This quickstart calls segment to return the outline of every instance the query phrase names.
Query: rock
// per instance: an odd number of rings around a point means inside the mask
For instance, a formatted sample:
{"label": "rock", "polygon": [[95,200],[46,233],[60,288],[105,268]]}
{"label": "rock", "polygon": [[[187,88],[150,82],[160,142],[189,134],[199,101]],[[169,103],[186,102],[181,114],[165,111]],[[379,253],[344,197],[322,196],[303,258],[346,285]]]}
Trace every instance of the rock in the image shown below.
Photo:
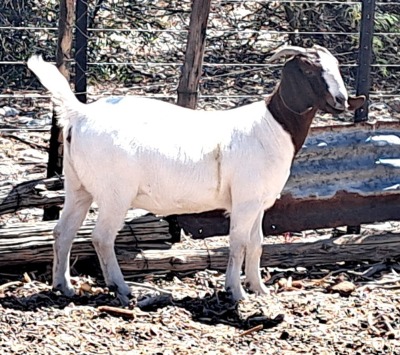
{"label": "rock", "polygon": [[334,293],[338,293],[342,296],[349,296],[356,288],[356,287],[352,282],[348,281],[342,281],[332,286],[328,287],[327,291]]}

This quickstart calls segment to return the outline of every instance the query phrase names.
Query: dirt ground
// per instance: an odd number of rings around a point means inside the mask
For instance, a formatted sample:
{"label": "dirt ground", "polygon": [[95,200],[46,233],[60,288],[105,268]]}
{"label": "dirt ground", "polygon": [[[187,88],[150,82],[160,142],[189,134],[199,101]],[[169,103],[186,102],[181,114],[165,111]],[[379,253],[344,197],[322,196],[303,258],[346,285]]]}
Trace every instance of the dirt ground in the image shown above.
{"label": "dirt ground", "polygon": [[[132,284],[134,298],[130,306],[123,311],[112,293],[105,288],[97,265],[76,264],[73,268],[74,281],[78,296],[71,299],[51,291],[51,265],[29,265],[29,259],[25,267],[0,269],[0,353],[5,354],[264,354],[400,354],[400,260],[384,260],[380,263],[340,263],[333,265],[316,265],[311,268],[265,268],[262,273],[270,294],[262,297],[252,295],[238,304],[230,304],[223,290],[224,273],[208,270],[180,274],[172,273],[125,275]],[[3,129],[0,134],[0,186],[44,177],[47,158],[48,135],[41,125],[48,123],[48,116],[39,112],[34,117],[41,117],[40,122],[33,122],[21,114],[1,117]],[[41,218],[42,210],[31,209],[0,217],[2,227],[17,222],[33,222]],[[173,246],[179,254],[179,248],[202,248],[206,242],[213,247],[227,245],[227,238],[221,237],[204,241],[195,241],[185,236],[181,242]],[[386,222],[369,228],[387,231],[399,228],[399,224]],[[312,231],[296,236],[296,241],[306,236],[325,236],[333,231]],[[29,124],[32,130],[13,131],[13,127]],[[284,236],[274,237],[277,242],[285,242]]]}
{"label": "dirt ground", "polygon": [[[133,302],[124,314],[112,294],[102,287],[101,280],[86,276],[82,269],[79,277],[73,277],[79,295],[70,299],[51,291],[49,268],[32,268],[22,276],[18,270],[0,272],[0,350],[5,354],[250,354],[398,354],[400,350],[400,306],[399,281],[400,263],[393,261],[371,265],[336,265],[325,267],[263,270],[263,276],[268,286],[269,294],[262,297],[253,295],[236,305],[229,303],[222,289],[224,274],[213,271],[202,271],[189,273],[185,275],[171,274],[157,275],[135,278],[142,286],[134,288],[138,303]],[[160,289],[171,294],[160,293]]]}

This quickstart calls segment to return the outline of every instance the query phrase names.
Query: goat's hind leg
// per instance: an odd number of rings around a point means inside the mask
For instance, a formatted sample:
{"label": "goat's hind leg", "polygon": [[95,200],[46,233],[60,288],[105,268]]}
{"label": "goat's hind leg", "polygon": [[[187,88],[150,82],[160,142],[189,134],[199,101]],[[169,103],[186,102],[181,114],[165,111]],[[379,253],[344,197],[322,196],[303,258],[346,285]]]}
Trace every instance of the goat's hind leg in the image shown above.
{"label": "goat's hind leg", "polygon": [[76,189],[67,187],[70,185],[66,181],[66,197],[64,207],[62,211],[61,217],[55,228],[53,233],[55,238],[54,247],[53,276],[53,288],[61,291],[68,296],[73,296],[75,293],[70,281],[70,252],[73,240],[75,237],[78,230],[82,224],[86,216],[88,210],[92,202],[92,196],[82,187]]}
{"label": "goat's hind leg", "polygon": [[114,248],[114,245],[117,233],[123,224],[124,218],[130,206],[130,202],[122,199],[112,198],[106,202],[99,202],[99,214],[96,225],[93,231],[92,240],[98,256],[100,264],[106,284],[111,288],[116,290],[118,298],[123,305],[128,304],[131,292],[130,289],[125,282],[117,260]]}

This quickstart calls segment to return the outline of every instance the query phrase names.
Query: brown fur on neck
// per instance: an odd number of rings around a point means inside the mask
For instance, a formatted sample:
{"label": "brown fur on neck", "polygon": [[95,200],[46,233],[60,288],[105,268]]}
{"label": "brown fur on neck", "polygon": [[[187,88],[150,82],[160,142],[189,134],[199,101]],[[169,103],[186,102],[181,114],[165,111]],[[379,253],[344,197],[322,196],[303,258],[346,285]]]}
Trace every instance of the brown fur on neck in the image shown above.
{"label": "brown fur on neck", "polygon": [[305,109],[302,113],[296,113],[287,106],[279,92],[280,87],[278,85],[273,94],[265,99],[268,109],[276,120],[291,136],[295,149],[295,156],[301,148],[307,136],[312,121],[315,116],[318,109],[314,106],[309,110]]}

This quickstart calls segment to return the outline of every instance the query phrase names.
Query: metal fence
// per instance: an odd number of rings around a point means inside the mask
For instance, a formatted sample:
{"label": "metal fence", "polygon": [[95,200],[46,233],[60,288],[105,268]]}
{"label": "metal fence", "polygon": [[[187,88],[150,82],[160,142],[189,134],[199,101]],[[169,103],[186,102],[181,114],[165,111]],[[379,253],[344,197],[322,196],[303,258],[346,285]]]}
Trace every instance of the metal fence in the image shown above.
{"label": "metal fence", "polygon": [[[372,103],[391,101],[400,97],[398,72],[400,65],[398,51],[400,28],[396,23],[400,5],[396,2],[367,0],[361,1],[332,1],[286,0],[282,1],[258,0],[224,0],[212,3],[202,77],[199,90],[199,107],[224,108],[239,105],[256,100],[271,91],[280,69],[279,65],[266,64],[270,50],[288,42],[317,43],[328,46],[339,58],[345,79],[352,90],[368,90]],[[89,91],[89,98],[118,93],[149,96],[174,100],[185,48],[191,1],[133,1],[123,7],[110,0],[76,0],[75,44],[75,62],[71,63],[75,73],[76,90],[84,94]],[[34,52],[43,52],[49,59],[53,59],[57,40],[57,2],[41,0],[22,0],[4,3],[0,6],[16,9],[7,12],[3,11],[0,17],[0,35],[3,40],[3,49],[0,54],[0,105],[15,100],[44,96],[33,89],[40,88],[24,66],[25,58]],[[353,18],[354,24],[340,29],[334,12]],[[357,58],[360,31],[367,42],[372,35],[373,46],[360,45],[362,55]],[[317,17],[323,7],[329,7],[328,18]],[[372,71],[370,87],[368,77],[368,70]],[[24,19],[22,10],[28,11],[28,15]],[[30,2],[37,5],[26,9]],[[372,29],[375,13],[375,31]],[[273,9],[274,16],[267,16]],[[12,42],[20,44],[13,48]]]}
{"label": "metal fence", "polygon": [[[371,107],[378,110],[375,118],[400,119],[400,77],[399,66],[400,6],[399,2],[367,0],[360,1],[270,0],[221,0],[211,2],[207,31],[207,39],[199,91],[198,107],[209,109],[223,109],[259,100],[273,89],[280,75],[282,65],[266,63],[272,50],[286,43],[309,46],[315,43],[327,47],[338,57],[346,84],[352,92],[368,94]],[[141,0],[120,2],[114,0],[65,0],[76,7],[76,19],[73,25],[74,39],[73,59],[68,60],[76,90],[81,100],[91,100],[101,96],[116,94],[154,97],[172,101],[176,100],[178,83],[184,61],[192,1]],[[33,53],[40,52],[49,60],[56,61],[57,43],[60,43],[58,21],[60,9],[56,0],[7,0],[0,3],[0,35],[2,47],[0,54],[0,105],[19,105],[26,115],[38,115],[49,112],[49,97],[25,66],[25,60]],[[48,177],[61,172],[58,146],[59,132],[53,116],[48,169]],[[355,118],[361,120],[367,118],[368,111],[366,106]],[[41,129],[49,130],[49,125]],[[344,119],[354,120],[353,116]]]}

